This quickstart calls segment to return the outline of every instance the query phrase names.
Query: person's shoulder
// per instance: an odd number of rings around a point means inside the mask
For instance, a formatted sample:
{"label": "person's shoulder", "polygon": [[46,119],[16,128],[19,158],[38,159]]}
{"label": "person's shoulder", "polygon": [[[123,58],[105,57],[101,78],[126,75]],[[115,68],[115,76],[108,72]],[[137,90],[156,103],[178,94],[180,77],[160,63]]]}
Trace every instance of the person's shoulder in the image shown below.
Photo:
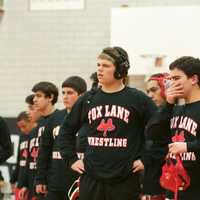
{"label": "person's shoulder", "polygon": [[37,124],[43,123],[42,122],[44,119],[44,117],[42,116],[37,120]]}
{"label": "person's shoulder", "polygon": [[48,120],[55,118],[56,116],[61,114],[62,112],[63,114],[63,110],[56,109],[55,111],[48,116]]}
{"label": "person's shoulder", "polygon": [[64,117],[67,113],[68,115],[66,108],[60,110],[56,110],[58,111],[54,114],[56,115],[60,115],[58,116],[62,115],[61,116],[63,115]]}
{"label": "person's shoulder", "polygon": [[37,136],[38,130],[38,126],[37,126],[33,128],[30,132],[28,136],[30,138],[35,136],[36,134]]}
{"label": "person's shoulder", "polygon": [[60,110],[59,109],[55,109],[53,112],[48,115],[42,118],[45,120],[48,120],[55,117],[57,114],[57,112],[58,114]]}
{"label": "person's shoulder", "polygon": [[128,87],[129,94],[127,96],[132,99],[132,103],[138,105],[136,106],[140,107],[140,110],[146,110],[147,106],[149,109],[150,107],[152,111],[155,111],[157,108],[155,104],[149,96],[142,91],[138,89],[134,88]]}
{"label": "person's shoulder", "polygon": [[133,87],[126,86],[127,90],[128,93],[132,95],[141,96],[142,98],[142,96],[146,97],[147,96],[143,91]]}
{"label": "person's shoulder", "polygon": [[91,95],[95,95],[96,93],[100,91],[100,88],[95,88],[97,89],[91,89],[86,92],[83,94],[83,98],[85,98]]}
{"label": "person's shoulder", "polygon": [[91,99],[101,90],[98,88],[96,89],[92,89],[86,92],[78,98],[77,102],[81,103],[85,103],[86,102],[91,100],[89,99]]}
{"label": "person's shoulder", "polygon": [[61,109],[63,110],[56,110],[53,114],[49,119],[48,122],[51,122],[55,120],[59,120],[61,118],[62,119],[63,118],[68,114],[66,109]]}

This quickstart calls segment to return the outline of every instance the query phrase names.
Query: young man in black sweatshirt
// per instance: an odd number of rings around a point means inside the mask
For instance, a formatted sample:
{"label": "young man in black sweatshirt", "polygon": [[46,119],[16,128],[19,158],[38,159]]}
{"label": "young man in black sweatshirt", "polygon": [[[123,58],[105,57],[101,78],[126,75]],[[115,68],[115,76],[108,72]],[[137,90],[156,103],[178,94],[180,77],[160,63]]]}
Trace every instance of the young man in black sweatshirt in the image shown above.
{"label": "young man in black sweatshirt", "polygon": [[67,193],[70,187],[77,178],[78,174],[71,170],[66,168],[65,164],[63,161],[59,151],[58,140],[58,135],[60,127],[63,122],[64,118],[71,110],[74,104],[80,96],[85,92],[87,88],[86,83],[81,77],[75,76],[71,76],[65,80],[62,84],[62,93],[63,103],[66,109],[54,112],[47,122],[43,135],[41,136],[41,140],[37,164],[36,189],[37,191],[38,186],[43,185],[43,187],[47,187],[47,193],[46,200],[62,200],[67,199]]}
{"label": "young man in black sweatshirt", "polygon": [[32,129],[36,127],[36,122],[34,122],[30,121],[28,113],[24,111],[24,112],[19,113],[19,114],[17,117],[17,125],[20,130],[21,133],[20,138],[18,152],[18,156],[17,165],[15,170],[13,173],[10,181],[12,185],[12,189],[13,191],[15,190],[16,199],[18,199],[19,198],[18,193],[21,188],[22,188],[23,181],[26,177],[26,165],[28,157],[28,147],[29,135]]}
{"label": "young man in black sweatshirt", "polygon": [[[38,120],[38,124],[37,127],[32,130],[30,135],[29,142],[29,155],[27,165],[28,163],[27,172],[27,178],[24,182],[24,187],[21,191],[20,193],[23,197],[24,192],[26,191],[26,187],[28,187],[30,194],[30,199],[34,199],[37,195],[37,199],[42,199],[45,197],[42,195],[40,195],[40,193],[36,194],[35,189],[35,179],[37,168],[37,159],[38,155],[40,138],[43,133],[46,124],[48,119],[55,111],[55,110],[54,106],[57,101],[58,97],[58,90],[56,86],[53,83],[49,82],[39,82],[33,86],[32,90],[34,93],[34,97],[33,99],[35,112],[41,114],[41,118]],[[41,187],[42,194],[46,194],[47,192],[47,188],[45,187]]]}
{"label": "young man in black sweatshirt", "polygon": [[[199,185],[200,173],[199,169],[200,141],[200,128],[200,115],[199,117],[200,102],[200,59],[191,57],[185,56],[176,60],[170,64],[170,69],[171,85],[167,91],[166,96],[167,103],[155,116],[151,121],[151,123],[147,126],[147,130],[152,138],[155,139],[159,136],[158,133],[162,134],[164,133],[158,130],[163,130],[169,128],[169,135],[170,139],[169,150],[169,157],[175,160],[176,156],[180,155],[181,159],[186,170],[190,177],[191,181],[190,185],[185,191],[181,191],[182,187],[178,192],[178,200],[194,200],[199,199],[200,194]],[[181,98],[185,100],[185,105],[177,105],[177,100]],[[156,132],[157,136],[154,136]]]}
{"label": "young man in black sweatshirt", "polygon": [[[163,137],[162,140],[154,141],[148,138],[148,132],[146,132],[146,140],[147,138],[144,160],[144,167],[145,167],[143,179],[143,191],[144,195],[142,199],[143,200],[165,200],[165,195],[166,191],[161,187],[160,182],[160,178],[162,171],[162,167],[165,162],[165,158],[167,154],[168,150],[167,146],[169,141],[163,141]],[[154,101],[158,108],[162,107],[166,102],[166,98],[165,93],[170,81],[169,74],[167,73],[156,73],[158,74],[154,74],[149,77],[146,83],[146,87],[147,95]]]}
{"label": "young man in black sweatshirt", "polygon": [[[119,47],[109,47],[104,49],[98,57],[97,66],[97,76],[101,87],[95,92],[89,92],[80,97],[70,113],[65,119],[59,135],[59,139],[61,155],[69,167],[81,174],[80,185],[80,200],[120,200],[124,199],[129,200],[138,200],[140,191],[139,176],[138,171],[144,168],[141,159],[142,148],[144,144],[144,129],[147,122],[156,108],[152,100],[139,90],[127,87],[123,83],[123,79],[127,76],[129,67],[129,61],[128,56],[125,50]],[[85,156],[83,160],[78,159],[75,146],[76,142],[76,133],[83,124],[88,124],[89,129],[87,136],[88,146],[86,149]]]}
{"label": "young man in black sweatshirt", "polygon": [[157,107],[159,107],[163,105],[166,102],[166,98],[165,93],[167,87],[169,86],[170,82],[169,74],[167,73],[157,73],[152,75],[147,79],[146,86],[146,90],[147,94],[155,103]]}

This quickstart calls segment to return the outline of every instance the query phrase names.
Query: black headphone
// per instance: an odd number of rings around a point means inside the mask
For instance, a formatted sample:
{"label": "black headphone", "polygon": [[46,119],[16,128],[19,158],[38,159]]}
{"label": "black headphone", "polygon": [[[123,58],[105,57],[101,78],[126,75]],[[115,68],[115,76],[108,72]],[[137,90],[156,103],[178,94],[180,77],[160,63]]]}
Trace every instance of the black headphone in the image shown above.
{"label": "black headphone", "polygon": [[112,49],[114,50],[113,53],[109,50],[111,49],[109,48],[104,49],[102,53],[104,53],[108,55],[114,59],[115,60],[116,68],[115,72],[114,73],[114,77],[118,80],[123,78],[127,76],[128,72],[128,70],[130,67],[130,65],[128,55],[126,51],[120,47],[113,47]]}

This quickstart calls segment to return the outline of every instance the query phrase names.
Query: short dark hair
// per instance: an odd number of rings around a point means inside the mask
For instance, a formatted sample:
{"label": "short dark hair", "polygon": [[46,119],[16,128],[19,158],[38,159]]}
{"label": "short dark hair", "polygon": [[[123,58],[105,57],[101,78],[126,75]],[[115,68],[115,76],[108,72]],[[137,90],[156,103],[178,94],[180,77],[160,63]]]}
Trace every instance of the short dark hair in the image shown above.
{"label": "short dark hair", "polygon": [[25,111],[21,112],[20,112],[17,117],[17,122],[21,121],[22,120],[26,121],[26,122],[30,121],[29,118],[29,116],[27,112]]}
{"label": "short dark hair", "polygon": [[99,83],[97,75],[97,72],[95,72],[91,74],[90,78],[92,82],[92,89],[94,89],[98,88],[98,83]]}
{"label": "short dark hair", "polygon": [[170,75],[167,73],[154,73],[156,74],[152,74],[149,78],[148,80],[152,80],[150,79],[155,77],[156,78],[160,78],[165,77]]}
{"label": "short dark hair", "polygon": [[82,78],[78,76],[72,76],[68,78],[62,83],[62,88],[67,87],[73,88],[78,94],[79,95],[85,92],[86,92],[87,88],[87,86],[86,81]]}
{"label": "short dark hair", "polygon": [[33,98],[34,100],[34,94],[30,94],[32,95],[28,95],[25,99],[25,102],[30,105],[34,105]]}
{"label": "short dark hair", "polygon": [[[199,58],[195,58],[190,56],[185,56],[181,57],[177,59],[173,62],[170,64],[169,68],[170,70],[177,69],[178,69],[184,72],[187,76],[188,77],[193,77],[191,76],[196,75],[198,76],[198,80],[200,81],[200,59]],[[199,83],[198,81],[198,85],[200,85],[200,82]]]}
{"label": "short dark hair", "polygon": [[52,104],[54,105],[57,102],[58,98],[58,89],[53,83],[49,82],[40,82],[36,84],[35,84],[32,89],[33,92],[41,91],[42,92],[45,94],[45,97],[49,97],[50,98],[52,94],[53,96]]}

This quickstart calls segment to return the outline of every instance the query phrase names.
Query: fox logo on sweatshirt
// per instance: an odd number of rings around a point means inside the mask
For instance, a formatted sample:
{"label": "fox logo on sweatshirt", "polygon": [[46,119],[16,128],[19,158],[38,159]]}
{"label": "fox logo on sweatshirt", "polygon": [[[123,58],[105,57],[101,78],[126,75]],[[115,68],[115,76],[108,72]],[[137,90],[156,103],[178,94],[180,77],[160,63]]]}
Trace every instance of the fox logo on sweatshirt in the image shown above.
{"label": "fox logo on sweatshirt", "polygon": [[98,127],[97,126],[97,130],[102,132],[103,130],[103,136],[106,137],[107,136],[107,132],[110,131],[116,130],[115,129],[115,125],[113,125],[113,122],[111,118],[110,118],[106,121],[106,123],[104,119],[102,119]]}

